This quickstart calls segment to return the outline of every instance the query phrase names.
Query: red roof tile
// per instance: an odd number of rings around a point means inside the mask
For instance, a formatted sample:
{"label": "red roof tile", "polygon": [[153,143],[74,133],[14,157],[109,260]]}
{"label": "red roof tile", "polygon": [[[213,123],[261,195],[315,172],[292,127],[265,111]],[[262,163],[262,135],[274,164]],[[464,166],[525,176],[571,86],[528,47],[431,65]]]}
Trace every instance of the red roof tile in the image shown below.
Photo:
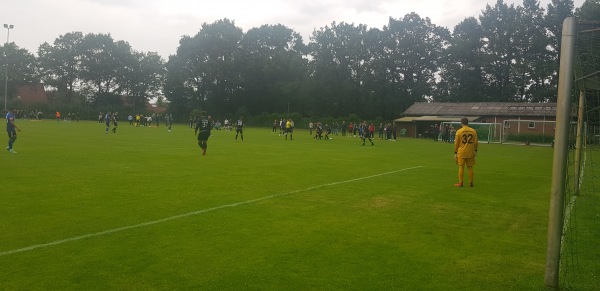
{"label": "red roof tile", "polygon": [[43,84],[38,83],[36,84],[31,84],[22,86],[18,88],[17,93],[17,97],[22,102],[26,104],[50,104]]}

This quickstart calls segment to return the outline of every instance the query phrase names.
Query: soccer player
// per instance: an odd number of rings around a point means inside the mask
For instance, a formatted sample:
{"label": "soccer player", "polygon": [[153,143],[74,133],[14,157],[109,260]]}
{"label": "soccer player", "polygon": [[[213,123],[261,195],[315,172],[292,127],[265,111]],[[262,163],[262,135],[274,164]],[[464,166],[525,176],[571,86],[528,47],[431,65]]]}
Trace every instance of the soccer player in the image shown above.
{"label": "soccer player", "polygon": [[332,131],[331,126],[330,127],[327,123],[324,128],[325,134],[324,138],[327,140],[333,139],[329,137],[329,135],[331,132]]}
{"label": "soccer player", "polygon": [[[368,139],[373,147],[374,144],[371,137],[372,136],[372,132],[368,129],[370,128],[366,121],[362,121],[364,122],[360,125],[359,130],[360,134],[359,135],[363,142],[362,145],[363,146],[365,145],[366,139]],[[371,124],[372,126],[374,124],[372,122]],[[374,126],[373,126],[373,130],[374,130]]]}
{"label": "soccer player", "polygon": [[112,113],[107,112],[104,117],[105,125],[106,125],[105,132],[107,135],[110,127],[110,123],[112,118]]}
{"label": "soccer player", "polygon": [[[13,145],[17,138],[17,135],[16,130],[21,131],[16,125],[14,121],[15,117],[13,113],[9,110],[6,115],[7,131],[9,139],[7,148],[5,149],[11,153],[16,153],[13,149]],[[13,108],[12,111],[15,111],[15,108]]]}
{"label": "soccer player", "polygon": [[236,123],[236,132],[235,141],[237,141],[238,135],[238,134],[241,135],[241,139],[243,142],[243,129],[244,125],[243,116],[240,116]]}
{"label": "soccer player", "polygon": [[286,124],[283,118],[281,118],[279,122],[279,136],[282,136],[280,135],[285,134],[285,124]]}
{"label": "soccer player", "polygon": [[317,139],[320,140],[322,139],[323,128],[321,123],[319,120],[316,124],[315,136],[314,139],[317,140]]}
{"label": "soccer player", "polygon": [[202,155],[206,155],[207,145],[207,141],[210,135],[210,132],[212,127],[211,120],[211,116],[206,117],[206,112],[202,112],[200,120],[196,123],[195,133],[199,134],[198,135],[198,145],[201,147],[202,151]]}
{"label": "soccer player", "polygon": [[172,112],[171,114],[167,114],[165,115],[166,119],[167,129],[168,127],[168,132],[171,132],[172,125],[173,121]]}
{"label": "soccer player", "polygon": [[459,187],[463,187],[464,167],[466,165],[468,169],[469,181],[469,186],[473,188],[473,179],[474,177],[473,168],[478,147],[478,139],[477,132],[472,128],[468,126],[468,118],[461,118],[461,126],[463,127],[456,132],[454,147],[454,158],[459,167],[458,178],[460,181],[453,186]]}
{"label": "soccer player", "polygon": [[287,140],[288,132],[290,136],[290,140],[293,140],[292,133],[293,135],[293,131],[292,120],[289,118],[288,118],[285,124],[285,140]]}
{"label": "soccer player", "polygon": [[117,118],[118,116],[118,112],[114,112],[116,113],[113,113],[112,118],[113,126],[114,126],[112,130],[113,133],[117,133],[116,132],[118,126],[118,122]]}
{"label": "soccer player", "polygon": [[230,121],[226,118],[224,121],[224,126],[226,131],[230,131]]}

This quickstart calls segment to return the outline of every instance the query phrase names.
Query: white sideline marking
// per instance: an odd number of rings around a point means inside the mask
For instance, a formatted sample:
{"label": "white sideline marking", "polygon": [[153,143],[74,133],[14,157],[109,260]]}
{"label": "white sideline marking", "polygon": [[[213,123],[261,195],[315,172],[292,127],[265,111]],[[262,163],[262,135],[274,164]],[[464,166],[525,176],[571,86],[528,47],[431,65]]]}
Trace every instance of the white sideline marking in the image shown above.
{"label": "white sideline marking", "polygon": [[83,239],[101,236],[123,231],[152,225],[178,219],[209,212],[226,208],[239,206],[277,197],[290,195],[326,187],[363,180],[410,170],[421,168],[423,166],[416,166],[378,174],[363,177],[342,181],[330,183],[292,191],[285,193],[275,194],[259,198],[215,207],[187,213],[173,216],[157,220],[136,224],[108,230],[69,238],[31,246],[0,252],[0,257],[17,253],[25,252],[47,247],[54,246]]}

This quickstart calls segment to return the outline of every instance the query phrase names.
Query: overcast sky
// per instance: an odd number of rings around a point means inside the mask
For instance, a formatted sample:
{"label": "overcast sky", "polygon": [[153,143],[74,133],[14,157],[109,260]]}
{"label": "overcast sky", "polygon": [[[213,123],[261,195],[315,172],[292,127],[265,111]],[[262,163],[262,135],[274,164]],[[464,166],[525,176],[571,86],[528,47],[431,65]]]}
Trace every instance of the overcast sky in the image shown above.
{"label": "overcast sky", "polygon": [[[157,52],[166,59],[176,52],[181,36],[186,35],[194,36],[199,30],[202,23],[209,23],[225,18],[232,20],[245,32],[252,28],[267,24],[282,24],[300,33],[306,43],[314,30],[329,25],[334,21],[358,24],[365,24],[370,28],[381,28],[388,23],[389,16],[398,19],[409,13],[415,12],[424,18],[429,17],[434,24],[452,29],[468,16],[478,17],[488,4],[494,5],[496,0],[307,0],[262,0],[256,1],[238,0],[55,0],[5,0],[0,5],[0,22],[16,26],[10,32],[10,41],[34,54],[42,43],[47,42],[52,44],[56,38],[69,32],[96,33],[110,33],[114,40],[128,41],[134,50],[146,52]],[[6,41],[7,29],[3,29],[0,38],[1,44]],[[504,3],[521,5],[523,0],[505,0]],[[541,6],[545,8],[552,0],[540,0]],[[575,0],[575,7],[580,7],[584,0]]]}

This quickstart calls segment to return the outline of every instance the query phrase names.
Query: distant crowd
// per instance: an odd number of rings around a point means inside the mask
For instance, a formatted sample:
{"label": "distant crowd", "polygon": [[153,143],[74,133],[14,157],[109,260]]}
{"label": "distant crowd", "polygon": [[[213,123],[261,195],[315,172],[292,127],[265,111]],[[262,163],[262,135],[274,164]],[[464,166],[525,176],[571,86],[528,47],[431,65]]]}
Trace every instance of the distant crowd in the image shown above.
{"label": "distant crowd", "polygon": [[390,122],[385,124],[381,122],[377,127],[373,122],[369,123],[365,121],[361,122],[349,122],[347,125],[346,121],[342,121],[342,123],[335,122],[331,125],[327,124],[323,125],[320,121],[313,123],[311,120],[308,125],[310,135],[312,135],[314,129],[315,133],[314,139],[331,139],[330,135],[339,135],[348,137],[371,138],[375,138],[375,132],[378,132],[378,140],[385,140],[396,141],[396,126]]}

